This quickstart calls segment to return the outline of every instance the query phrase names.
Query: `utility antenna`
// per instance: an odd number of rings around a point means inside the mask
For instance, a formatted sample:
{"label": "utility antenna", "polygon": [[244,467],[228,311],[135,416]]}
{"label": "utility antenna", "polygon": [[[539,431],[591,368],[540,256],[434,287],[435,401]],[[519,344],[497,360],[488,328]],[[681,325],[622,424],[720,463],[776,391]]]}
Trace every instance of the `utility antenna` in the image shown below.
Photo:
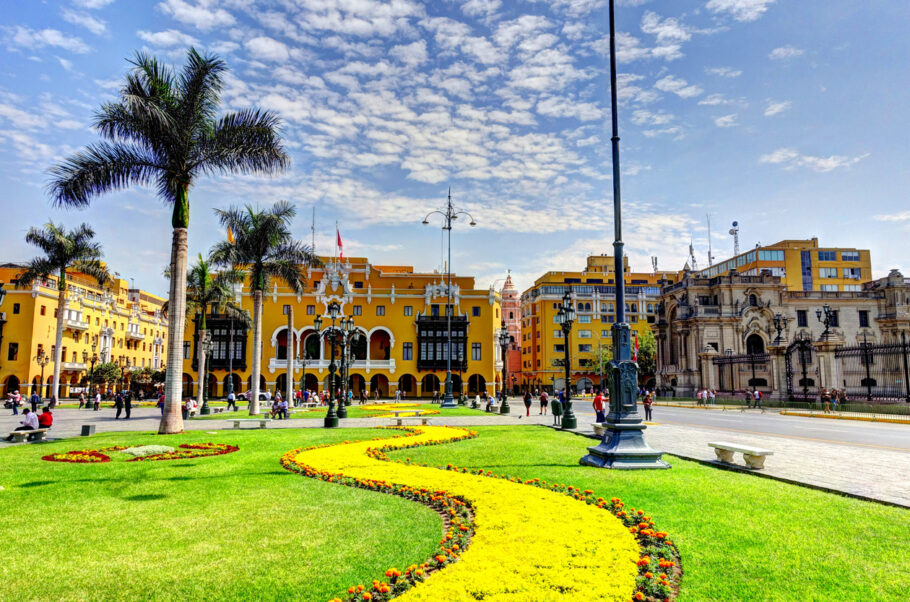
{"label": "utility antenna", "polygon": [[652,273],[656,273],[658,270],[658,257],[656,256],[652,256],[651,259],[652,269]]}
{"label": "utility antenna", "polygon": [[739,236],[738,238],[739,230],[738,221],[732,221],[732,227],[728,233],[734,237],[734,256],[739,255]]}
{"label": "utility antenna", "polygon": [[714,258],[712,250],[711,230],[710,215],[706,214],[708,233],[708,261],[709,267],[713,266],[713,260]]}
{"label": "utility antenna", "polygon": [[690,260],[690,266],[692,271],[694,272],[698,270],[697,263],[694,253],[694,247],[693,243],[690,238],[689,252]]}
{"label": "utility antenna", "polygon": [[311,241],[312,250],[315,256],[315,222],[316,206],[314,203],[312,210],[311,234]]}

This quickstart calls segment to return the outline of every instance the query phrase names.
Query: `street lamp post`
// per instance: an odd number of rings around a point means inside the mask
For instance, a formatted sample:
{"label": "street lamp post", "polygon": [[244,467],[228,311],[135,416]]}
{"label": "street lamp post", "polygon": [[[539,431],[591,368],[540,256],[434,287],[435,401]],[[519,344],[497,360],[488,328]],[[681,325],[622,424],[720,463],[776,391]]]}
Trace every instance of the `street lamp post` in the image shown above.
{"label": "street lamp post", "polygon": [[445,211],[433,211],[426,215],[422,223],[425,225],[429,224],[429,216],[436,214],[443,216],[444,220],[443,230],[447,230],[448,258],[446,267],[447,277],[447,304],[446,308],[447,324],[447,351],[446,355],[447,369],[444,400],[440,408],[454,408],[458,406],[452,395],[453,386],[451,366],[452,350],[452,342],[451,319],[452,315],[451,250],[451,244],[452,222],[462,214],[470,218],[469,226],[476,226],[476,220],[466,211],[457,209],[452,205],[451,189],[449,189],[447,206]]}
{"label": "street lamp post", "polygon": [[201,376],[200,386],[203,387],[203,402],[200,411],[200,415],[209,415],[211,411],[208,404],[209,390],[208,392],[209,373],[210,369],[213,345],[211,329],[206,329],[203,339],[204,359],[205,357],[203,374]]}
{"label": "street lamp post", "polygon": [[[0,312],[0,347],[2,347],[3,333],[3,329],[6,322],[5,316],[5,312]],[[6,295],[6,291],[3,287],[3,283],[0,283],[0,306],[2,306],[4,300]]]}
{"label": "street lamp post", "polygon": [[777,313],[773,318],[773,323],[777,334],[775,340],[775,344],[780,344],[782,340],[782,332],[786,329],[790,319],[786,317],[779,313]]}
{"label": "street lamp post", "polygon": [[35,358],[36,363],[40,366],[41,370],[41,387],[39,390],[39,396],[45,397],[41,394],[47,392],[40,389],[45,388],[44,377],[44,373],[46,365],[50,362],[50,358],[45,352],[43,348],[38,350],[38,352]]}
{"label": "street lamp post", "polygon": [[830,330],[828,329],[834,320],[836,313],[827,303],[822,308],[816,310],[816,314],[818,321],[824,325],[824,330],[821,337],[823,341],[827,341]]}
{"label": "street lamp post", "polygon": [[90,394],[93,400],[93,406],[94,404],[94,381],[93,376],[95,363],[99,360],[98,356],[96,352],[97,348],[97,341],[93,341],[91,346],[92,352],[91,359],[90,357],[91,364],[89,380]]}
{"label": "street lamp post", "polygon": [[338,417],[346,417],[346,412],[341,416],[341,412],[336,413],[335,408],[335,397],[337,389],[335,374],[337,367],[335,360],[335,350],[341,336],[341,329],[335,325],[340,312],[340,305],[335,301],[331,301],[327,307],[328,315],[332,322],[332,325],[322,330],[322,317],[318,315],[314,321],[316,333],[320,339],[324,338],[328,339],[331,345],[331,357],[329,366],[330,378],[330,394],[328,397],[328,410],[324,420],[324,428],[330,428],[338,427]]}
{"label": "street lamp post", "polygon": [[662,453],[649,447],[644,438],[645,426],[637,409],[638,367],[631,354],[631,326],[625,321],[624,258],[624,244],[622,238],[622,228],[618,110],[614,0],[609,0],[611,113],[612,135],[611,139],[613,176],[614,266],[616,285],[615,296],[617,319],[612,328],[613,356],[611,363],[611,401],[604,434],[600,445],[589,448],[589,454],[580,459],[582,464],[600,467],[623,469],[654,468],[670,468],[668,464],[661,459]]}
{"label": "street lamp post", "polygon": [[504,319],[501,324],[501,329],[499,335],[499,341],[501,349],[503,367],[502,368],[502,395],[500,407],[500,414],[508,414],[510,410],[507,399],[507,385],[508,381],[507,370],[507,363],[506,359],[507,355],[508,347],[511,341],[511,338],[507,331]]}
{"label": "street lamp post", "polygon": [[565,397],[565,401],[561,424],[563,429],[573,429],[577,427],[577,419],[572,409],[571,398],[570,361],[570,355],[569,344],[571,329],[576,317],[574,307],[571,301],[571,292],[567,289],[564,295],[556,317],[557,323],[561,325],[564,342],[564,373],[565,379],[564,383]]}

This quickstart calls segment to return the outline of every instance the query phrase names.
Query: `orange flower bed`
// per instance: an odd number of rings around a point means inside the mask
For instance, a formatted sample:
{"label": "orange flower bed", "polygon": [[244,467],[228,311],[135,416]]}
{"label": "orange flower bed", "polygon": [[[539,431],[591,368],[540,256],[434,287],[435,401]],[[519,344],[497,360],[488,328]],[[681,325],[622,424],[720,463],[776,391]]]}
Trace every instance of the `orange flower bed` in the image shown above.
{"label": "orange flower bed", "polygon": [[[127,461],[131,462],[140,461],[151,461],[174,460],[221,455],[235,452],[239,450],[237,446],[215,443],[201,443],[197,444],[181,444],[178,450],[165,453],[133,458]],[[120,446],[113,446],[92,450],[77,450],[43,456],[41,460],[54,462],[77,463],[99,463],[110,462],[112,458],[104,452],[120,451],[128,448]]]}

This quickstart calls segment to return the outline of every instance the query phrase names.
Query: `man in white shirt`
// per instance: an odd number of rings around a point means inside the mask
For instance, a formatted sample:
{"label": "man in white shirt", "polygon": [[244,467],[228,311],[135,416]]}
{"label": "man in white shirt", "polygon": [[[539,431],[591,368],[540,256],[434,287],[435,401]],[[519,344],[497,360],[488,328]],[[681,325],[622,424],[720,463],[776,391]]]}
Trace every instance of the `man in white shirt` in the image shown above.
{"label": "man in white shirt", "polygon": [[[23,411],[23,419],[21,422],[21,426],[13,430],[17,431],[28,431],[38,429],[39,426],[37,414],[26,407]],[[13,437],[11,435],[4,439],[7,441],[12,441]]]}
{"label": "man in white shirt", "polygon": [[100,409],[101,401],[101,395],[100,390],[97,390],[95,395],[94,402],[94,410],[97,411]]}

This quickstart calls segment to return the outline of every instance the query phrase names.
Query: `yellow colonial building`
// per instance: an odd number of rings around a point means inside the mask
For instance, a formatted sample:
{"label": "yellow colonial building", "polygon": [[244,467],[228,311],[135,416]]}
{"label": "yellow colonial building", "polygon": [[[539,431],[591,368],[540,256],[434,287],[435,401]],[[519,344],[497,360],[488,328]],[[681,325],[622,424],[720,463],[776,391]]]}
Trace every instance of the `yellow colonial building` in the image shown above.
{"label": "yellow colonial building", "polygon": [[[409,266],[373,266],[367,258],[354,257],[338,261],[324,257],[325,267],[309,270],[304,294],[298,295],[278,282],[263,296],[261,390],[286,392],[288,353],[293,359],[293,385],[296,390],[303,381],[307,389],[321,391],[329,387],[330,344],[315,333],[314,320],[321,315],[324,329],[332,324],[327,309],[331,302],[339,303],[341,315],[352,317],[359,336],[352,341],[346,357],[352,358],[348,379],[354,394],[392,396],[398,389],[407,397],[432,397],[435,391],[444,392],[447,330],[446,325],[447,289],[445,273],[419,273]],[[452,275],[453,390],[473,395],[484,390],[491,395],[501,382],[500,348],[494,342],[502,320],[499,294],[492,289],[476,289],[473,277]],[[226,396],[230,377],[236,394],[251,390],[252,333],[221,315],[207,317],[207,328],[213,333],[206,384],[210,398]],[[195,395],[199,386],[196,324],[190,315],[184,341],[183,395]],[[252,299],[246,285],[235,287],[235,301],[252,315]],[[293,322],[289,331],[285,305],[293,309]]]}
{"label": "yellow colonial building", "polygon": [[[76,395],[87,382],[93,357],[97,357],[95,364],[114,361],[126,366],[127,359],[134,369],[148,367],[154,370],[162,369],[166,353],[167,322],[160,311],[165,299],[142,290],[129,288],[128,281],[116,278],[102,288],[92,278],[77,272],[68,272],[62,350],[60,373],[60,398]],[[0,395],[17,390],[24,396],[45,386],[40,392],[45,398],[50,396],[54,364],[57,315],[59,311],[57,281],[52,277],[24,289],[16,286],[17,280],[25,268],[17,264],[2,264],[0,268],[0,281],[6,294],[0,309]],[[43,371],[36,359],[43,351],[50,359]]]}
{"label": "yellow colonial building", "polygon": [[[563,295],[567,290],[571,292],[577,315],[569,340],[571,385],[574,390],[583,391],[600,388],[601,380],[598,359],[602,350],[612,348],[612,325],[616,322],[614,257],[606,255],[588,256],[584,270],[571,272],[555,271],[547,272],[521,295],[521,372],[514,384],[521,388],[560,390],[565,386],[565,339],[556,318]],[[640,335],[655,323],[661,283],[675,282],[678,273],[669,271],[631,272],[626,256],[624,262],[625,303],[626,319],[632,327],[633,345],[636,333]]]}
{"label": "yellow colonial building", "polygon": [[862,290],[862,283],[872,280],[870,251],[861,249],[833,247],[820,247],[818,237],[805,240],[784,240],[771,245],[760,246],[696,272],[693,276],[710,278],[728,274],[735,269],[740,275],[758,276],[766,269],[774,276],[778,276],[788,291],[857,292]]}

